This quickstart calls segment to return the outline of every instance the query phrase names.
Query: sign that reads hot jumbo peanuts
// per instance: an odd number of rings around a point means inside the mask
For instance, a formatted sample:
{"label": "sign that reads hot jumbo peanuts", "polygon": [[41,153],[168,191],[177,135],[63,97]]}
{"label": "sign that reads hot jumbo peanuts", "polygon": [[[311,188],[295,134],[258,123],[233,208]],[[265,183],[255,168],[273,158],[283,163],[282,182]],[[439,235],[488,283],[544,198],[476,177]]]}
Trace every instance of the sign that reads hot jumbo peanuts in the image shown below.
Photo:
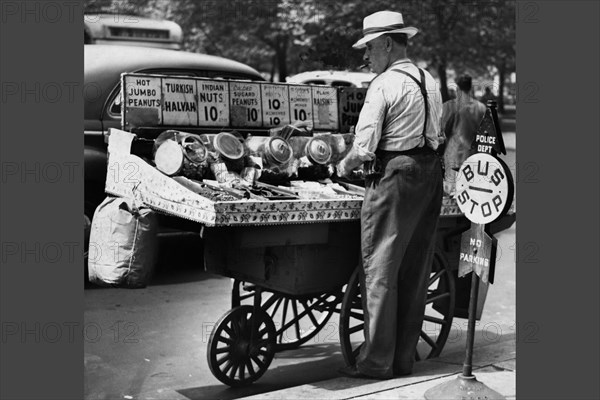
{"label": "sign that reads hot jumbo peanuts", "polygon": [[197,80],[198,104],[198,117],[200,126],[216,126],[227,127],[230,125],[229,106],[229,82],[218,80],[213,81],[209,80]]}
{"label": "sign that reads hot jumbo peanuts", "polygon": [[290,120],[288,85],[276,84],[269,84],[261,83],[262,104],[263,116],[263,127],[274,127],[289,124]]}
{"label": "sign that reads hot jumbo peanuts", "polygon": [[122,87],[122,92],[124,115],[124,119],[123,123],[124,127],[147,125],[162,125],[162,104],[161,99],[162,95],[161,78],[156,77],[136,76],[123,76]]}
{"label": "sign that reads hot jumbo peanuts", "polygon": [[351,126],[355,126],[358,121],[359,115],[365,100],[367,89],[363,88],[352,88],[346,87],[344,88],[340,88],[338,92],[339,100],[339,114],[340,132],[349,132]]}
{"label": "sign that reads hot jumbo peanuts", "polygon": [[292,122],[299,121],[308,121],[312,122],[313,118],[312,109],[312,90],[310,86],[289,85],[289,97],[291,118]]}
{"label": "sign that reads hot jumbo peanuts", "polygon": [[337,89],[332,87],[314,87],[313,85],[312,90],[313,118],[314,129],[321,129],[338,130],[338,110]]}
{"label": "sign that reads hot jumbo peanuts", "polygon": [[185,126],[193,126],[198,125],[198,118],[197,89],[195,80],[191,79],[169,78],[162,78],[162,85],[163,100],[162,113],[162,120],[164,125]]}
{"label": "sign that reads hot jumbo peanuts", "polygon": [[261,95],[260,84],[247,82],[238,82],[230,81],[230,118],[231,126],[238,127],[262,127],[262,114]]}

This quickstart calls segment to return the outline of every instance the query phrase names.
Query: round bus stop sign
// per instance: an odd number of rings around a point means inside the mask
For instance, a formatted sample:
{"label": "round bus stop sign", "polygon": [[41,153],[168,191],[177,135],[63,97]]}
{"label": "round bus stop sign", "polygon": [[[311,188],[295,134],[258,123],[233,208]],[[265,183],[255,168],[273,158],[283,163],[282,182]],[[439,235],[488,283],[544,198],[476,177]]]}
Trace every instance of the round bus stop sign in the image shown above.
{"label": "round bus stop sign", "polygon": [[487,153],[476,153],[465,160],[462,164],[456,179],[456,198],[459,208],[471,222],[484,225],[494,221],[509,209],[514,189],[510,170],[502,161]]}

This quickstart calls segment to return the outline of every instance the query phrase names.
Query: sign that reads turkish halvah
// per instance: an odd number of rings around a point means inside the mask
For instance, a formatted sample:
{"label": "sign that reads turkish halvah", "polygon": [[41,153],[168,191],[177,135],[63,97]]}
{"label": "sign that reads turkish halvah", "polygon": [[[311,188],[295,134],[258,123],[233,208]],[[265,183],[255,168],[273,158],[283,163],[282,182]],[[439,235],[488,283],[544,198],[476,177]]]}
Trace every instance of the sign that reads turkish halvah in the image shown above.
{"label": "sign that reads turkish halvah", "polygon": [[268,84],[262,83],[261,86],[263,118],[263,126],[266,127],[278,127],[277,126],[290,124],[289,96],[288,91],[288,85],[276,84]]}
{"label": "sign that reads turkish halvah", "polygon": [[227,127],[230,125],[229,92],[229,82],[220,80],[213,81],[209,80],[197,80],[198,111],[199,126],[214,126]]}
{"label": "sign that reads turkish halvah", "polygon": [[289,85],[289,97],[291,118],[292,122],[301,121],[313,121],[312,106],[312,91],[310,86]]}
{"label": "sign that reads turkish halvah", "polygon": [[238,82],[230,81],[230,113],[231,117],[230,121],[232,126],[237,127],[262,127],[262,116],[261,95],[260,84],[247,82]]}
{"label": "sign that reads turkish halvah", "polygon": [[185,126],[193,126],[198,125],[198,105],[196,99],[196,82],[191,79],[167,78],[162,78],[163,105],[162,110],[162,120],[164,125]]}

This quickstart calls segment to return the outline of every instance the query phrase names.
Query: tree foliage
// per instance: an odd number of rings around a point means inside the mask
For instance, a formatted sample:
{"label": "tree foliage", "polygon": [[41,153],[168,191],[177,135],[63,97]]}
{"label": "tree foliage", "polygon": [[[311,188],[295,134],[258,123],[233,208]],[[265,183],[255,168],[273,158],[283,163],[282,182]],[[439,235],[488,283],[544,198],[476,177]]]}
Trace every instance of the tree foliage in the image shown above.
{"label": "tree foliage", "polygon": [[502,86],[505,76],[515,70],[515,0],[408,0],[404,1],[376,0],[365,2],[357,0],[338,1],[298,0],[110,0],[88,1],[87,8],[112,8],[119,12],[133,12],[144,16],[173,20],[182,26],[184,33],[184,48],[190,51],[219,55],[246,63],[282,81],[289,75],[308,70],[321,69],[343,69],[356,70],[362,63],[363,51],[352,49],[351,45],[361,37],[362,19],[367,15],[380,10],[389,10],[402,12],[406,25],[418,27],[420,33],[409,42],[409,57],[424,64],[440,79],[443,98],[448,98],[447,71],[467,72],[475,76],[484,76],[492,71],[498,74]]}

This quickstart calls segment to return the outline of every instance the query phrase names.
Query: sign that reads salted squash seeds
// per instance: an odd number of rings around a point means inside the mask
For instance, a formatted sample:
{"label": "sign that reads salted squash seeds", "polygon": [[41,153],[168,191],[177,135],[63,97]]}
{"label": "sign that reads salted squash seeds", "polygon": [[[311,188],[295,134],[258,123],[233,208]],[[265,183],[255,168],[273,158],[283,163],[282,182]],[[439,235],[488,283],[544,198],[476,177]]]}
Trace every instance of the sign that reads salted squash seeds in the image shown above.
{"label": "sign that reads salted squash seeds", "polygon": [[197,80],[199,126],[212,126],[227,127],[230,125],[229,110],[229,82],[221,80]]}
{"label": "sign that reads salted squash seeds", "polygon": [[256,83],[230,81],[230,118],[231,126],[238,127],[262,127],[262,116],[261,95],[260,84]]}
{"label": "sign that reads salted squash seeds", "polygon": [[122,107],[124,111],[122,111],[123,120],[122,124],[124,128],[128,128],[146,125],[149,126],[158,126],[162,125],[162,104],[161,99],[162,95],[161,78],[144,76],[131,76],[123,75],[122,80],[121,92],[123,101]]}
{"label": "sign that reads salted squash seeds", "polygon": [[332,87],[316,87],[312,86],[312,91],[313,113],[314,129],[319,129],[338,130],[338,112],[337,89]]}
{"label": "sign that reads salted squash seeds", "polygon": [[269,84],[261,83],[262,104],[263,116],[263,127],[274,127],[290,124],[288,85],[276,84]]}
{"label": "sign that reads salted squash seeds", "polygon": [[194,79],[162,78],[163,105],[162,110],[163,125],[184,126],[193,126],[198,125],[198,106],[196,98],[196,83]]}
{"label": "sign that reads salted squash seeds", "polygon": [[310,86],[290,85],[289,86],[290,116],[293,123],[297,121],[308,121],[312,122],[313,118],[312,109],[312,90]]}

